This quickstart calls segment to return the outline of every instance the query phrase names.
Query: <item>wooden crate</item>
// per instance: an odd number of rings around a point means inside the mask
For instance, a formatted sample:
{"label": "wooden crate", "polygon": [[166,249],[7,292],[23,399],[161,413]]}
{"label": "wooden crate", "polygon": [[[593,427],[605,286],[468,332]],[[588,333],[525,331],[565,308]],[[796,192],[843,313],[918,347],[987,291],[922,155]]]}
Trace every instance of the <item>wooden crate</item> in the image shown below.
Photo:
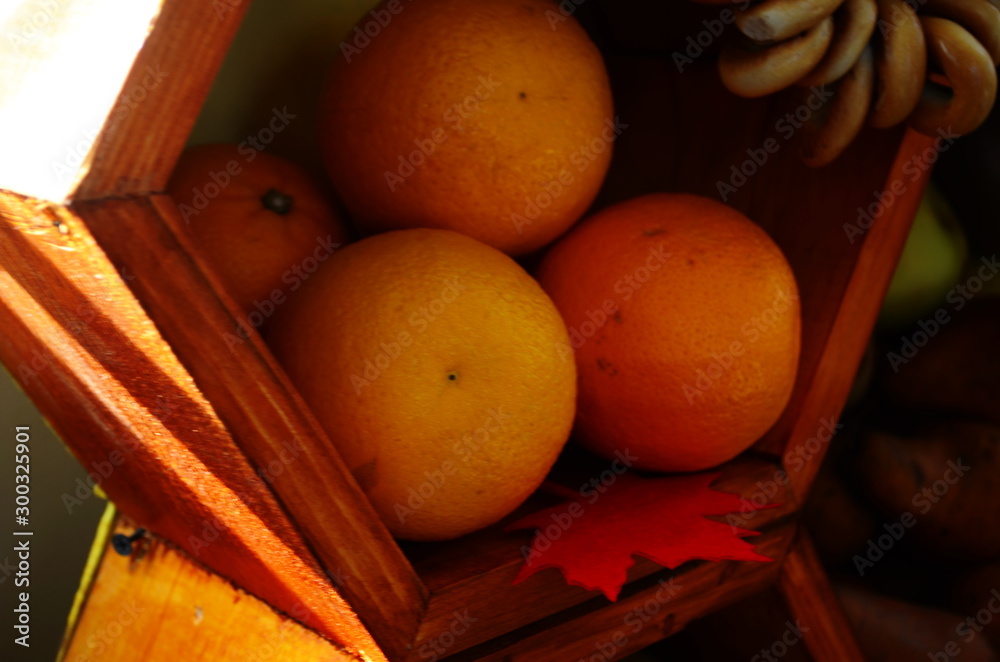
{"label": "wooden crate", "polygon": [[[92,27],[120,15],[121,5],[110,0],[79,0],[71,12],[55,12],[45,0],[21,0],[17,17],[48,16],[38,28],[45,37],[0,45],[7,80],[0,93],[1,129],[14,147],[0,166],[0,357],[87,468],[112,466],[101,484],[123,513],[222,577],[359,659],[421,660],[452,631],[445,655],[455,659],[569,660],[594,653],[594,644],[613,636],[628,611],[652,598],[665,578],[685,587],[617,655],[638,649],[683,627],[686,622],[778,582],[794,611],[818,625],[807,645],[817,660],[860,658],[794,517],[827,448],[810,440],[839,415],[928,175],[909,176],[933,140],[901,130],[867,131],[837,162],[821,170],[806,169],[789,143],[727,200],[766,228],[787,254],[799,282],[803,316],[803,349],[796,389],[783,417],[753,449],[725,466],[718,487],[755,499],[773,481],[779,506],[750,516],[745,525],[763,532],[753,542],[777,563],[690,563],[672,572],[642,560],[632,568],[620,601],[613,604],[547,570],[513,586],[530,533],[504,533],[499,525],[451,542],[399,545],[392,539],[305,405],[256,334],[237,344],[228,340],[236,330],[237,309],[191,247],[174,204],[162,192],[247,4],[241,0],[136,2],[119,30],[97,34]],[[789,97],[744,101],[725,93],[708,63],[678,75],[669,59],[609,51],[619,112],[656,131],[623,135],[618,155],[651,175],[608,181],[602,202],[658,188],[719,196],[716,183],[765,141]],[[899,180],[906,189],[861,236],[848,237],[845,225]],[[287,443],[305,449],[304,460],[288,466],[293,479],[262,482],[254,470],[279,459]],[[677,8],[673,33],[697,22],[707,9]],[[463,609],[477,620],[458,634],[452,623]],[[566,461],[561,469],[588,475],[588,464]],[[83,75],[87,98],[66,97]],[[663,149],[653,158],[639,147],[651,140]]]}

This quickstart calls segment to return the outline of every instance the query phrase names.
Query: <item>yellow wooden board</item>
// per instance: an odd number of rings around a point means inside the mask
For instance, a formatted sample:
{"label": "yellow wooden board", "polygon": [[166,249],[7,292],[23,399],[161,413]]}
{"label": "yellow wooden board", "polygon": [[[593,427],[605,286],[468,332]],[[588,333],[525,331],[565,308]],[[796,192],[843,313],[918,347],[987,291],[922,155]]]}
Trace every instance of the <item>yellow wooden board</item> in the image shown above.
{"label": "yellow wooden board", "polygon": [[[112,549],[109,536],[99,536],[94,544],[103,546],[103,555],[96,547],[91,558],[100,557],[99,565],[83,598],[84,604],[71,628],[62,661],[135,660],[173,662],[180,660],[238,660],[248,662],[263,662],[269,660],[316,662],[357,662],[359,658],[353,657],[330,642],[201,566],[181,551],[160,539],[147,536],[135,543],[132,556],[122,556]],[[135,527],[119,517],[112,532],[132,534]]]}

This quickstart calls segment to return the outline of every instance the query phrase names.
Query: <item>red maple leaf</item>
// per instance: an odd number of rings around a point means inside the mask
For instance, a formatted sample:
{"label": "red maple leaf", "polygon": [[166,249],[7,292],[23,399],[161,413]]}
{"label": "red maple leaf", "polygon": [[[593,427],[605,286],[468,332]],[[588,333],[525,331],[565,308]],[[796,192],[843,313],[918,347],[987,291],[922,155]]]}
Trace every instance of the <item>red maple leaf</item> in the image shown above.
{"label": "red maple leaf", "polygon": [[615,601],[626,579],[626,572],[634,563],[633,556],[641,556],[669,568],[675,568],[692,559],[774,561],[755,552],[752,544],[742,539],[760,533],[707,519],[705,515],[723,515],[738,510],[742,505],[740,496],[711,489],[709,485],[719,477],[719,473],[698,474],[647,479],[624,473],[602,493],[574,494],[571,501],[533,513],[509,525],[506,530],[533,528],[537,530],[524,565],[515,579],[517,583],[546,568],[558,568],[569,583],[591,590],[601,590],[610,600]]}

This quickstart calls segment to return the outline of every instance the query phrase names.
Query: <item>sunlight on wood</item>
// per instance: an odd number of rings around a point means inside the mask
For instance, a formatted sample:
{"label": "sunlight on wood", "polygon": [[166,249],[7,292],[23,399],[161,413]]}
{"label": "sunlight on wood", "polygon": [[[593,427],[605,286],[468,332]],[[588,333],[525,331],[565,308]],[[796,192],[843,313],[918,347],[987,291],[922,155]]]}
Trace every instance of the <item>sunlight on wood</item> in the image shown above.
{"label": "sunlight on wood", "polygon": [[[101,560],[87,592],[85,609],[67,646],[64,662],[140,659],[148,662],[182,660],[257,660],[359,662],[361,658],[353,656],[206,569],[184,553],[158,538],[147,537],[140,548],[127,558],[111,551],[106,540],[97,542],[92,556]],[[132,534],[135,524],[119,518],[113,524],[114,532]]]}
{"label": "sunlight on wood", "polygon": [[5,188],[33,197],[56,201],[63,201],[86,172],[91,150],[103,125],[114,131],[114,124],[130,112],[129,100],[143,94],[140,90],[128,91],[116,107],[123,84],[160,8],[160,0],[73,0],[22,0],[0,10],[0,26],[5,38],[0,41],[0,67],[5,72],[0,82],[0,140],[4,145],[4,158],[0,163],[0,178]]}

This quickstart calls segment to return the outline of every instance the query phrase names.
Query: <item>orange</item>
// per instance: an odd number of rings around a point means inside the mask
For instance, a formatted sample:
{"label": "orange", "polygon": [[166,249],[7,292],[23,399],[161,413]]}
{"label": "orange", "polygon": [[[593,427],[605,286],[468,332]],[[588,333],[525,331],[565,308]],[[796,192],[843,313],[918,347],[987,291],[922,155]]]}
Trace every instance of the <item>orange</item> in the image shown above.
{"label": "orange", "polygon": [[321,101],[320,138],[328,171],[353,220],[366,232],[431,226],[462,232],[512,255],[524,254],[551,242],[583,215],[597,193],[609,164],[614,140],[623,129],[614,116],[608,78],[599,51],[579,25],[548,0],[423,0],[411,3],[392,0],[367,14],[344,42]]}
{"label": "orange", "polygon": [[789,400],[795,380],[800,346],[800,313],[796,280],[783,254],[763,230],[740,213],[712,199],[680,194],[655,194],[616,204],[589,218],[550,249],[539,268],[538,278],[565,318],[571,341],[564,354],[575,353],[579,376],[577,433],[584,444],[606,458],[625,450],[638,457],[637,467],[663,471],[693,471],[712,467],[741,453],[774,424]]}
{"label": "orange", "polygon": [[253,326],[259,326],[290,293],[296,291],[347,239],[347,230],[330,204],[305,171],[294,163],[283,158],[238,145],[212,144],[190,147],[183,152],[167,187],[199,251],[221,279],[228,292],[244,312],[249,313]]}
{"label": "orange", "polygon": [[562,359],[557,350],[568,341],[566,329],[556,308],[538,284],[507,255],[463,235],[436,229],[412,229],[373,236],[342,249],[276,316],[267,340],[391,532],[398,537],[419,540],[453,538],[489,525],[513,510],[540,485],[569,435],[574,415],[576,374],[574,363]]}

